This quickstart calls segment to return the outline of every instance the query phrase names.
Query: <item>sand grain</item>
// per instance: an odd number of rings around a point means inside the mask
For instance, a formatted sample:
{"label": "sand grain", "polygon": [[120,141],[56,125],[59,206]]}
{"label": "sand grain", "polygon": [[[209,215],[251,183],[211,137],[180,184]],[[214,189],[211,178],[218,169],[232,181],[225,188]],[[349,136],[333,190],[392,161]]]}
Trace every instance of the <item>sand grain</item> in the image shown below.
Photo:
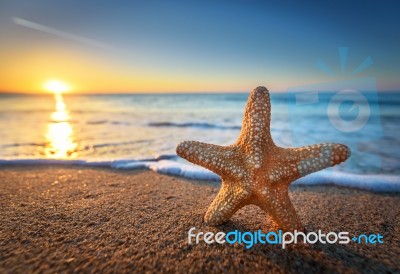
{"label": "sand grain", "polygon": [[258,230],[268,231],[274,228],[267,220],[267,215],[255,206],[248,206],[241,210],[225,225],[215,228],[204,225],[202,219],[207,207],[220,187],[214,183],[204,183],[158,174],[148,171],[118,171],[107,169],[44,167],[9,167],[0,169],[0,272],[12,273],[82,271],[96,273],[101,272],[179,272],[184,273],[209,272],[294,272],[298,271],[315,273],[324,272],[400,272],[400,195],[377,194],[351,189],[331,187],[291,187],[290,195],[303,223],[308,231],[348,231],[353,234],[362,233],[379,233],[384,235],[385,244],[379,245],[359,245],[352,243],[348,245],[309,245],[299,244],[282,251],[281,246],[257,245],[247,251],[243,245],[207,245],[203,243],[196,245],[187,245],[187,232],[192,226],[204,231]]}

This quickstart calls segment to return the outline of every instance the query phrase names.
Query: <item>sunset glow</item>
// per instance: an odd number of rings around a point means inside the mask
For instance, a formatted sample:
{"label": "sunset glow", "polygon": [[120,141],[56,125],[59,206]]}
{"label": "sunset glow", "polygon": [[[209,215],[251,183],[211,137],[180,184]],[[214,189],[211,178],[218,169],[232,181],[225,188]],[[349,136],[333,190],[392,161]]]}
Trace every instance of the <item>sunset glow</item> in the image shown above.
{"label": "sunset glow", "polygon": [[70,87],[69,89],[68,85],[60,81],[56,80],[48,80],[44,85],[44,86],[46,90],[55,94],[61,94],[65,92],[69,91]]}

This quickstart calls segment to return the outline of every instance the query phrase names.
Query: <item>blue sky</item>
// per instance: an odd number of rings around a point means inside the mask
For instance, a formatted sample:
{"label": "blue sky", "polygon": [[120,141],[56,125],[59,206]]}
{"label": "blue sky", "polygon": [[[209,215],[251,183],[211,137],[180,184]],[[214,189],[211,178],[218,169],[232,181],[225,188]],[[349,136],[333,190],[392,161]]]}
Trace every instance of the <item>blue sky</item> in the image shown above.
{"label": "blue sky", "polygon": [[[335,71],[340,71],[338,47],[348,47],[346,73],[340,77],[354,77],[349,75],[366,57],[371,57],[374,63],[356,77],[372,76],[376,78],[378,90],[400,90],[400,53],[400,35],[396,4],[388,2],[349,2],[345,1],[323,2],[318,1],[267,3],[263,1],[102,1],[33,1],[0,1],[0,57],[4,60],[1,66],[2,91],[19,91],[30,88],[20,82],[28,83],[34,91],[47,76],[60,78],[76,86],[76,90],[84,92],[99,91],[133,92],[140,91],[245,91],[256,85],[266,85],[272,90],[283,91],[292,86],[334,81],[339,78],[327,75],[316,67],[315,63],[320,59]],[[15,17],[61,32],[62,36],[15,23]]]}

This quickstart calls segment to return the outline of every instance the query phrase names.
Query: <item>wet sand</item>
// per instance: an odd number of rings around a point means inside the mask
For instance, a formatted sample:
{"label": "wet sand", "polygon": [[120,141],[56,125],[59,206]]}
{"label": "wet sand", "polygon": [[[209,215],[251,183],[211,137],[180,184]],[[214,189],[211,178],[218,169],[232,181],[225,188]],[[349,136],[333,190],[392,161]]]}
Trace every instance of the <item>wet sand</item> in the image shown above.
{"label": "wet sand", "polygon": [[241,273],[268,272],[285,273],[305,272],[312,273],[351,272],[380,273],[400,272],[400,194],[379,194],[352,189],[326,186],[290,187],[290,196],[307,231],[349,231],[351,236],[363,233],[379,233],[384,236],[384,244],[358,244],[351,242],[347,245],[299,244],[282,249],[280,245],[256,245],[250,249],[238,244],[208,244],[189,245],[187,237],[189,228],[196,227],[198,231],[254,231],[260,229],[265,232],[275,229],[273,223],[268,220],[268,215],[255,206],[248,206],[242,209],[226,224],[216,228],[205,225],[202,219],[207,207],[218,192],[219,183],[202,182],[158,174],[150,171],[121,171],[106,169],[49,166],[51,167],[4,167],[0,169],[0,273],[61,272],[122,272]]}

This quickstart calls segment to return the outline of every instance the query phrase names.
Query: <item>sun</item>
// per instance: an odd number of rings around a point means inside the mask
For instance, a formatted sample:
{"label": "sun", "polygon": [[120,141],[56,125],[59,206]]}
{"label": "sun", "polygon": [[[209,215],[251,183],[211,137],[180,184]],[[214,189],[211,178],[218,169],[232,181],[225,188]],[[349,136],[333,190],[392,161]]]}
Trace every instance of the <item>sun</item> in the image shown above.
{"label": "sun", "polygon": [[61,94],[70,90],[69,86],[65,83],[57,80],[49,80],[45,82],[44,87],[47,90],[55,94]]}

